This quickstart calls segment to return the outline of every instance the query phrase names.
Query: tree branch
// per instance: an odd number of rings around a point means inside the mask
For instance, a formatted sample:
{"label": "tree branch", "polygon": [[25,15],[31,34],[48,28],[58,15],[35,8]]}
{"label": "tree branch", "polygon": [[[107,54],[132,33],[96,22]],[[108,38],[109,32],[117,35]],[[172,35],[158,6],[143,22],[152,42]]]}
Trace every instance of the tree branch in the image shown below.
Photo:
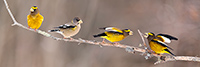
{"label": "tree branch", "polygon": [[[35,31],[32,29],[27,28],[29,27],[24,26],[16,21],[10,9],[9,8],[8,4],[6,0],[4,0],[4,1],[6,8],[14,23],[13,22],[12,26],[17,26],[21,27],[30,31],[36,32],[40,34],[45,36],[46,37],[52,38],[52,39],[64,41],[68,42],[72,42],[83,43],[95,45],[102,46],[116,47],[126,49],[127,52],[132,53],[137,52],[141,53],[145,54],[144,53],[148,54],[148,52],[146,48],[144,49],[132,46],[130,46],[122,44],[118,44],[116,45],[111,43],[107,43],[95,41],[82,39],[81,38],[77,39],[66,39],[55,37],[48,33],[44,31],[40,30]],[[200,62],[200,57],[184,56],[166,56],[165,55],[164,60],[159,60],[154,64],[163,63],[169,61],[177,61],[175,60],[184,61],[191,61]],[[147,46],[144,40],[142,33],[138,30],[139,33],[143,41],[144,46],[147,47]],[[154,53],[150,53],[152,57],[153,56],[157,57],[159,58],[163,56],[159,55],[158,55]]]}

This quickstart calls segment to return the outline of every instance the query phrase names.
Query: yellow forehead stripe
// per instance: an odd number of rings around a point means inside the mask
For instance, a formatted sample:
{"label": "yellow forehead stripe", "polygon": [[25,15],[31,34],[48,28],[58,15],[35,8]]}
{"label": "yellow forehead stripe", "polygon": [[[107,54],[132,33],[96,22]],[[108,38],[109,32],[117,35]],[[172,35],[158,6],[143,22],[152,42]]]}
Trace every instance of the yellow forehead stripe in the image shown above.
{"label": "yellow forehead stripe", "polygon": [[129,28],[128,30],[125,30],[125,32],[130,32]]}
{"label": "yellow forehead stripe", "polygon": [[37,9],[39,7],[34,6],[30,8],[34,9]]}
{"label": "yellow forehead stripe", "polygon": [[147,34],[153,36],[153,34],[151,33],[149,33]]}

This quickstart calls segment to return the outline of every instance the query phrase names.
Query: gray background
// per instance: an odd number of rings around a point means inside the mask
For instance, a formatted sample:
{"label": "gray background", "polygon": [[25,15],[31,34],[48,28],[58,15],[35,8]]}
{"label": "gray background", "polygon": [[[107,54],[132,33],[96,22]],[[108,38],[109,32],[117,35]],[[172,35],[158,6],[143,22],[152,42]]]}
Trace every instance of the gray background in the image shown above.
{"label": "gray background", "polygon": [[[179,41],[174,41],[169,45],[174,49],[173,53],[177,55],[200,56],[200,47],[199,43],[200,33],[200,0],[8,0],[9,5],[11,10],[15,17],[17,21],[26,26],[27,26],[26,18],[29,13],[29,9],[34,5],[38,6],[41,13],[44,17],[44,21],[40,29],[46,31],[58,25],[63,24],[72,20],[76,15],[82,18],[84,22],[81,31],[73,38],[81,38],[91,40],[103,41],[101,38],[93,38],[92,35],[102,32],[97,28],[108,26],[115,26],[121,28],[121,29],[128,28],[134,31],[134,35],[128,37],[119,43],[128,44],[134,46],[138,46],[142,42],[137,31],[138,28],[143,32],[148,32],[163,33],[170,34],[179,38]],[[48,38],[36,33],[26,30],[17,26],[10,26],[13,22],[10,17],[8,13],[2,0],[0,0],[0,67],[200,67],[200,63],[194,62],[188,62],[180,61],[163,63],[165,64],[153,65],[153,64],[158,59],[153,58],[146,60],[139,53],[133,54],[128,53],[123,49],[116,48],[112,47],[105,47],[101,48],[98,46],[87,44],[76,45],[79,43],[75,43],[60,41],[56,41],[52,39]],[[52,33],[51,34],[58,37],[62,37],[61,35]]]}

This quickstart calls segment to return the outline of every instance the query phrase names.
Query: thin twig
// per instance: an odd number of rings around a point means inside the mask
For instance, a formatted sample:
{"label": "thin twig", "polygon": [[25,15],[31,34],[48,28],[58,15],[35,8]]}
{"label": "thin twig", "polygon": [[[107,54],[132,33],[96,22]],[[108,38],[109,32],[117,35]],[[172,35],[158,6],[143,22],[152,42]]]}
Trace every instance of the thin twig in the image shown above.
{"label": "thin twig", "polygon": [[11,17],[14,23],[12,26],[18,23],[15,19],[10,9],[9,10],[9,6],[6,0],[4,0],[5,5],[7,10]]}
{"label": "thin twig", "polygon": [[145,47],[146,50],[148,46],[146,45],[143,34],[141,33],[139,29],[138,28],[138,33],[139,33],[141,38],[143,42],[143,44]]}
{"label": "thin twig", "polygon": [[[71,39],[66,39],[55,37],[48,33],[44,31],[39,30],[35,31],[32,29],[27,28],[29,27],[24,26],[16,21],[11,11],[10,10],[6,0],[4,0],[5,5],[8,12],[12,19],[14,23],[11,25],[15,26],[14,25],[21,27],[30,31],[36,32],[40,34],[53,39],[58,40],[69,42],[85,43],[94,45],[103,46],[116,47],[125,49],[129,48],[127,49],[132,49],[132,51],[143,53],[147,52],[146,51],[145,49],[140,48],[132,46],[131,46],[120,44],[115,45],[111,43],[104,43],[96,41],[87,40],[79,38],[80,39],[75,39],[69,40]],[[171,58],[173,57],[167,57],[165,58],[165,62],[170,61],[177,61],[175,60],[184,61],[191,61],[200,62],[200,57],[184,56],[174,56],[176,57]],[[156,57],[160,57],[159,55],[155,54],[150,54]],[[143,36],[141,36],[144,44],[145,45],[147,46],[144,40]],[[139,30],[137,31],[141,34],[140,35],[142,34]],[[161,62],[155,62],[158,63],[163,63]],[[134,52],[129,52],[132,53]]]}

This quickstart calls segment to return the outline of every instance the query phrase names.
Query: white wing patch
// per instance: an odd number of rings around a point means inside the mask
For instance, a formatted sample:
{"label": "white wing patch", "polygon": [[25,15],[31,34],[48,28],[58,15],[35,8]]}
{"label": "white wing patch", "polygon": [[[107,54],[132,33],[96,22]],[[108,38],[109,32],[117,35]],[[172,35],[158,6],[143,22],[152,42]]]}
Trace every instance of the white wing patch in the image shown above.
{"label": "white wing patch", "polygon": [[161,41],[159,41],[157,42],[164,44],[162,45],[168,46],[168,45]]}
{"label": "white wing patch", "polygon": [[117,32],[119,31],[112,29],[115,27],[108,27],[104,29],[107,31],[113,31]]}
{"label": "white wing patch", "polygon": [[65,24],[63,25],[58,26],[61,28],[66,28],[70,26],[71,25]]}
{"label": "white wing patch", "polygon": [[165,43],[171,43],[171,40],[169,38],[162,36],[161,36],[163,39]]}
{"label": "white wing patch", "polygon": [[70,26],[72,25],[66,24],[63,25]]}
{"label": "white wing patch", "polygon": [[109,31],[114,30],[112,28],[114,27],[106,27],[105,30]]}

